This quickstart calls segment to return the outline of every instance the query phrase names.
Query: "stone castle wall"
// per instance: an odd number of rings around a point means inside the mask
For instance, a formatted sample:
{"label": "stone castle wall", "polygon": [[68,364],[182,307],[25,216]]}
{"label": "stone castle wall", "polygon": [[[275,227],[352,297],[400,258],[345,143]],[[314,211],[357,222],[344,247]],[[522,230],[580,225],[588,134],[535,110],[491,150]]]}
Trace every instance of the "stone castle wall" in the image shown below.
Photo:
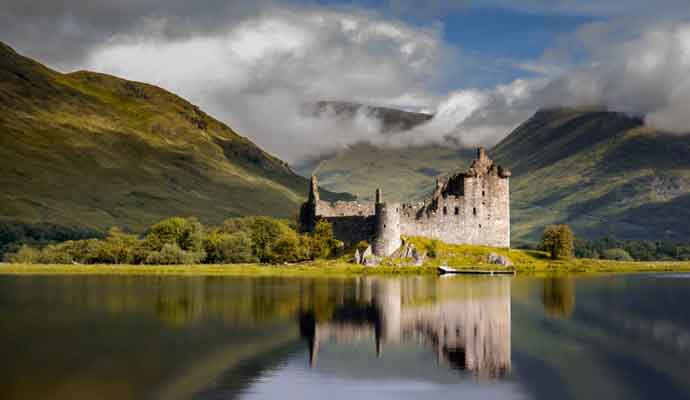
{"label": "stone castle wall", "polygon": [[358,202],[360,201],[346,202],[342,201],[331,203],[324,201],[318,201],[315,210],[315,217],[328,221],[332,226],[335,237],[344,242],[346,246],[350,246],[362,241],[366,241],[373,242],[375,229],[375,202]]}
{"label": "stone castle wall", "polygon": [[437,182],[436,189],[429,200],[419,203],[385,203],[377,190],[376,202],[342,202],[330,203],[319,200],[316,178],[312,177],[312,190],[309,201],[303,205],[300,219],[303,231],[311,231],[317,219],[324,219],[332,224],[335,236],[349,246],[365,239],[372,244],[376,255],[390,255],[400,247],[400,236],[418,236],[436,239],[453,244],[471,244],[498,247],[510,247],[510,235],[509,172],[493,163],[486,155],[484,149],[479,149],[477,158],[467,172],[456,174],[448,178],[445,183]]}
{"label": "stone castle wall", "polygon": [[402,204],[401,209],[400,222],[402,235],[427,237],[453,244],[467,244],[486,245],[496,247],[510,247],[510,239],[509,180],[498,177],[486,177],[482,178],[464,178],[465,196],[454,195],[440,196],[434,201],[424,204]]}

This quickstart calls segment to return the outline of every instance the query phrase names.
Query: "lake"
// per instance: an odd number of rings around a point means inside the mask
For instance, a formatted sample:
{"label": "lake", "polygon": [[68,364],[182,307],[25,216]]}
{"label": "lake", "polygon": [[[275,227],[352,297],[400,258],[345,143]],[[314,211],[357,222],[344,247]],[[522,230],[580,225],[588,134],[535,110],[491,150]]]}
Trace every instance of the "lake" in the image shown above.
{"label": "lake", "polygon": [[358,399],[435,399],[458,398],[497,399],[690,399],[690,274],[640,274],[602,277],[560,277],[556,278],[429,276],[328,278],[260,277],[0,276],[0,399]]}

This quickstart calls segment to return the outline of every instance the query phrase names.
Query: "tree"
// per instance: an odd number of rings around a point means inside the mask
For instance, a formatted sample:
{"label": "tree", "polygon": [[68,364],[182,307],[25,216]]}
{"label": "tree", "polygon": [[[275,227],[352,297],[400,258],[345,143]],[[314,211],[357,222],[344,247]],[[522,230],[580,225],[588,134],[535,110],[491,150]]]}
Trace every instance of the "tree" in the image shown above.
{"label": "tree", "polygon": [[190,218],[172,217],[158,223],[151,227],[146,237],[146,241],[151,250],[160,251],[165,244],[176,244],[181,249],[185,251],[198,252],[203,249],[203,227],[196,218]]}
{"label": "tree", "polygon": [[573,254],[575,237],[571,229],[568,225],[562,224],[560,225],[555,225],[547,226],[543,234],[541,241],[541,248],[545,251],[549,253],[552,259],[565,259],[572,258]]}

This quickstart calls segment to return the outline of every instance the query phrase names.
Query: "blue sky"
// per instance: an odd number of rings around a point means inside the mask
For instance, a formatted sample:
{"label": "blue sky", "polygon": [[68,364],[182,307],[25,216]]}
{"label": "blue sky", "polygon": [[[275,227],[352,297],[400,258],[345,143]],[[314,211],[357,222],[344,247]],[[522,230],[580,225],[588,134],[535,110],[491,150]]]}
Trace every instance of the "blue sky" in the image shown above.
{"label": "blue sky", "polygon": [[559,40],[576,32],[578,28],[595,22],[604,21],[612,17],[610,13],[586,11],[574,7],[551,10],[540,7],[521,8],[489,1],[456,2],[455,6],[444,4],[436,6],[427,4],[427,9],[419,9],[417,4],[406,4],[395,7],[396,2],[376,1],[360,1],[320,0],[315,3],[326,7],[345,8],[356,8],[374,10],[390,18],[394,18],[419,27],[441,26],[444,40],[450,45],[462,50],[464,57],[472,57],[472,62],[468,63],[468,74],[461,79],[449,77],[444,84],[448,87],[458,88],[475,87],[488,87],[530,75],[529,71],[513,67],[513,63],[540,58],[546,50],[557,46]]}

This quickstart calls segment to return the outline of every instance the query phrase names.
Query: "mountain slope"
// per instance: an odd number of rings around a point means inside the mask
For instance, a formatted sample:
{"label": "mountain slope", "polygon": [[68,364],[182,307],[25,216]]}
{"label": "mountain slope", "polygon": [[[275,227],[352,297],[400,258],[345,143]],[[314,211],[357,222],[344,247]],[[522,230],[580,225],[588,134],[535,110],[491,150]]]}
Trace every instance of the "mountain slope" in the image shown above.
{"label": "mountain slope", "polygon": [[101,229],[114,225],[139,230],[164,217],[174,215],[195,215],[208,222],[217,222],[230,216],[260,214],[288,217],[294,215],[306,195],[308,181],[296,174],[282,161],[264,152],[248,140],[186,101],[160,88],[91,72],[61,74],[19,54],[0,42],[0,188],[0,218],[34,222],[39,221]]}
{"label": "mountain slope", "polygon": [[556,109],[538,112],[495,147],[491,152],[496,160],[512,169],[514,174],[511,186],[514,234],[519,238],[536,239],[544,225],[557,222],[570,223],[579,235],[592,238],[610,234],[620,238],[637,239],[664,239],[687,242],[690,232],[690,136],[665,133],[646,126],[641,119],[620,113],[598,110],[576,109]]}
{"label": "mountain slope", "polygon": [[305,176],[315,174],[319,179],[319,184],[328,190],[351,193],[362,199],[373,199],[376,188],[381,188],[386,199],[393,201],[403,201],[420,199],[433,192],[435,177],[468,167],[470,162],[476,154],[476,150],[434,146],[406,148],[390,148],[361,143],[351,146],[346,150],[314,163],[298,166],[297,171]]}

